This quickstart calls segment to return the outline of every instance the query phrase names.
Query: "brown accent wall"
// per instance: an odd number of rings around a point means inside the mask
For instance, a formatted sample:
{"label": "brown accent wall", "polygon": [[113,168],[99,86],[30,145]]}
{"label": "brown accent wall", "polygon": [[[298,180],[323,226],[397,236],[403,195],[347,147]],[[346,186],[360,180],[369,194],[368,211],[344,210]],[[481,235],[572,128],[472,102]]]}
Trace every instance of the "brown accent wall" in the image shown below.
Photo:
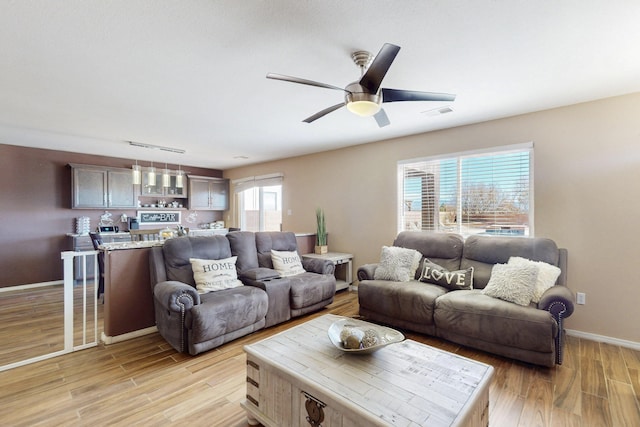
{"label": "brown accent wall", "polygon": [[[0,144],[0,287],[60,280],[64,277],[60,252],[70,249],[66,235],[75,231],[75,217],[90,216],[92,227],[96,227],[104,210],[71,210],[71,169],[66,165],[74,163],[130,168],[131,160],[118,158],[31,148]],[[222,171],[181,165],[194,174],[216,177],[222,177]],[[198,211],[198,222],[206,222],[222,219],[222,212]],[[130,216],[136,216],[136,210],[109,209],[116,221],[123,212]]]}

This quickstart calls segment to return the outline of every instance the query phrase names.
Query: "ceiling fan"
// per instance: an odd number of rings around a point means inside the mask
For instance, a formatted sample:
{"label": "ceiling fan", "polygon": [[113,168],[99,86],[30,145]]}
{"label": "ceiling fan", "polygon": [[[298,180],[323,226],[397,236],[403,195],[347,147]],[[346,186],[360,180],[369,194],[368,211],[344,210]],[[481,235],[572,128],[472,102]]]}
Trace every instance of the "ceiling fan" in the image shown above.
{"label": "ceiling fan", "polygon": [[357,51],[352,54],[352,59],[361,70],[361,80],[348,84],[344,89],[339,87],[310,80],[273,73],[268,73],[266,78],[342,91],[345,93],[345,101],[327,108],[303,120],[305,123],[310,123],[344,106],[350,111],[360,116],[374,116],[379,127],[388,126],[390,122],[385,112],[381,107],[382,103],[405,101],[454,101],[456,96],[451,94],[380,88],[382,81],[399,51],[401,47],[386,42],[374,59],[368,51]]}

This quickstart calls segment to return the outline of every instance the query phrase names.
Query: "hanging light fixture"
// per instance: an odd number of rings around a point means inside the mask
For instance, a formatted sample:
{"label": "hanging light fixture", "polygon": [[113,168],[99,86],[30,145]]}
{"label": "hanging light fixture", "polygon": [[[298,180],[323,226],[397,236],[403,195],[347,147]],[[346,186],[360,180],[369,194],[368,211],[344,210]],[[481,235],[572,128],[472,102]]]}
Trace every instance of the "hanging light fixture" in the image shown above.
{"label": "hanging light fixture", "polygon": [[162,173],[162,186],[166,188],[170,187],[170,185],[171,171],[167,168],[167,164],[165,162],[165,167]]}
{"label": "hanging light fixture", "polygon": [[178,188],[183,188],[184,184],[183,181],[184,171],[182,170],[181,169],[179,164],[178,170],[176,172],[176,182],[175,187]]}
{"label": "hanging light fixture", "polygon": [[140,185],[141,183],[141,169],[136,160],[136,161],[135,165],[132,165],[132,180],[133,185]]}
{"label": "hanging light fixture", "polygon": [[149,167],[147,171],[147,175],[148,185],[151,186],[155,186],[156,184],[156,169],[153,165],[153,162],[151,162],[151,166]]}

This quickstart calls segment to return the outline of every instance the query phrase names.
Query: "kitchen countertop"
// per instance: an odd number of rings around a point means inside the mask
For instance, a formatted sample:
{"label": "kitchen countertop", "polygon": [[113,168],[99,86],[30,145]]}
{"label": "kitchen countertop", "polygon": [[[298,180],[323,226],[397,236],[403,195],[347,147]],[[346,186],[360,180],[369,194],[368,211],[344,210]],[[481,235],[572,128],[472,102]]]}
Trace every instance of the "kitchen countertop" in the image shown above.
{"label": "kitchen countertop", "polygon": [[[125,235],[129,236],[129,231],[122,231],[118,232],[104,232],[98,233],[102,236],[114,236]],[[66,236],[73,237],[87,237],[90,235],[88,234],[66,233]]]}
{"label": "kitchen countertop", "polygon": [[132,241],[124,242],[104,243],[98,247],[101,250],[107,251],[146,248],[158,246],[163,246],[164,241],[160,240],[153,241]]}

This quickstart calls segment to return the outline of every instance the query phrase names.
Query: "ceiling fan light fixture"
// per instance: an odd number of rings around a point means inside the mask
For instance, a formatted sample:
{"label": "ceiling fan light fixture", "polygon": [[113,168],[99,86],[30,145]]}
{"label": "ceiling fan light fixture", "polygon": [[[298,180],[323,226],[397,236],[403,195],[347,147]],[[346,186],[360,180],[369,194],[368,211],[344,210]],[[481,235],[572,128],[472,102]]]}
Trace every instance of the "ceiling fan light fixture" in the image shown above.
{"label": "ceiling fan light fixture", "polygon": [[374,115],[380,111],[381,107],[380,102],[381,100],[379,95],[375,94],[360,93],[356,92],[357,93],[348,93],[346,96],[346,106],[349,111],[361,117],[369,117]]}
{"label": "ceiling fan light fixture", "polygon": [[380,105],[374,102],[368,101],[354,101],[356,102],[351,102],[347,104],[347,109],[351,112],[359,116],[364,117],[369,117],[374,115],[381,109]]}

